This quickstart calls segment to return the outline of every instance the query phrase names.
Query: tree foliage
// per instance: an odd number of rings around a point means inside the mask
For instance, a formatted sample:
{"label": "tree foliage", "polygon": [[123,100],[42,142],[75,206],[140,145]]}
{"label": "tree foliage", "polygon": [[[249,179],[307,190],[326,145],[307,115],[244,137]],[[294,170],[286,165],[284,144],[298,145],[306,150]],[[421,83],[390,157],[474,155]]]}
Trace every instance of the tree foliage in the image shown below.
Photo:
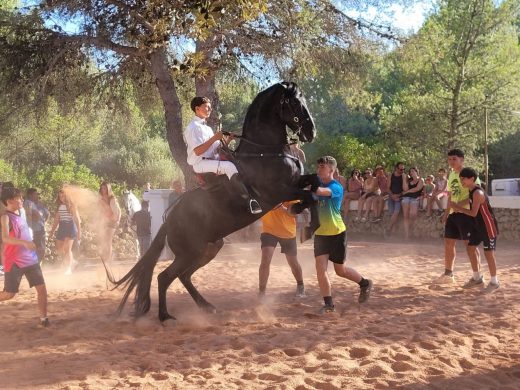
{"label": "tree foliage", "polygon": [[[471,156],[476,156],[481,152],[483,143],[484,107],[510,109],[520,104],[518,89],[520,82],[520,48],[518,44],[518,32],[514,23],[520,12],[520,4],[516,1],[505,1],[497,6],[490,0],[467,0],[461,1],[441,0],[436,12],[429,17],[422,29],[387,60],[394,68],[387,75],[398,80],[396,89],[393,80],[385,82],[390,88],[391,98],[382,109],[381,124],[389,138],[397,145],[409,145],[418,160],[422,158],[423,151],[434,150],[433,158],[440,161],[444,158],[445,151],[456,146],[462,148]],[[494,122],[493,140],[512,130],[519,122],[510,118],[507,123]]]}

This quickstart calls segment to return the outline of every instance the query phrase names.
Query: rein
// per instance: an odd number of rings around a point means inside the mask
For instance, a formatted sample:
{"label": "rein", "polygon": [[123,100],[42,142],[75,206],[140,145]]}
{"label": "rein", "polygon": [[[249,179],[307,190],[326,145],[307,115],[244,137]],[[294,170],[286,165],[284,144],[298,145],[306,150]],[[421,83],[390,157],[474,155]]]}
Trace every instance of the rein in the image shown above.
{"label": "rein", "polygon": [[222,131],[222,134],[227,136],[231,135],[235,138],[237,138],[245,142],[258,147],[273,148],[283,146],[285,146],[281,144],[272,144],[268,145],[264,144],[260,144],[256,142],[250,140],[246,138],[242,135],[240,135],[225,131]]}

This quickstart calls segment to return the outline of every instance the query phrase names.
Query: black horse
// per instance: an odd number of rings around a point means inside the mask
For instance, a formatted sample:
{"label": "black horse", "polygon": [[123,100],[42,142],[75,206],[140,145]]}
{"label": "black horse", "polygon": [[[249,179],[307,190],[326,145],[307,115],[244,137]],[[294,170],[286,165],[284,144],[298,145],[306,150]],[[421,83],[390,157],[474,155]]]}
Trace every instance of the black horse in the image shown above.
{"label": "black horse", "polygon": [[[215,312],[216,308],[204,299],[193,284],[191,278],[194,273],[213,259],[222,247],[224,237],[252,223],[262,215],[250,215],[238,194],[232,193],[226,175],[218,176],[217,184],[207,189],[198,188],[185,193],[172,208],[148,250],[130,271],[120,281],[115,281],[107,270],[110,281],[117,286],[123,285],[127,288],[118,310],[122,310],[131,292],[135,289],[134,316],[141,316],[150,310],[150,288],[154,269],[166,240],[175,257],[173,263],[158,275],[159,317],[161,321],[174,318],[167,312],[166,293],[171,283],[178,277],[199,307],[209,312]],[[235,163],[244,181],[255,195],[265,213],[283,201],[305,198],[308,203],[309,191],[301,191],[301,186],[311,183],[302,179],[299,161],[288,153],[286,126],[296,133],[302,142],[311,142],[315,136],[315,127],[301,92],[296,84],[284,82],[272,86],[258,94],[247,111],[240,143],[234,155]]]}

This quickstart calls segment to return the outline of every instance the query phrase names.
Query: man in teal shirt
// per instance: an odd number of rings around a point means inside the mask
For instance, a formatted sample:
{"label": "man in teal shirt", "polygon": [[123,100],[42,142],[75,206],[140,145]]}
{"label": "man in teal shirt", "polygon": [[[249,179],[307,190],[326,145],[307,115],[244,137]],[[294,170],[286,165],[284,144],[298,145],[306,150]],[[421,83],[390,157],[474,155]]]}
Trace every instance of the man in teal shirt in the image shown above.
{"label": "man in teal shirt", "polygon": [[333,262],[335,272],[339,276],[358,283],[360,287],[358,302],[363,303],[367,301],[370,295],[373,285],[372,281],[364,278],[355,270],[346,266],[347,237],[346,228],[341,215],[341,204],[343,197],[343,187],[332,177],[337,166],[336,160],[330,156],[325,156],[317,159],[317,175],[322,183],[315,193],[318,197],[318,209],[320,220],[320,226],[315,234],[314,245],[314,251],[318,283],[324,300],[324,305],[319,312],[324,313],[335,312],[331,291],[331,284],[327,272],[327,268],[329,260]]}

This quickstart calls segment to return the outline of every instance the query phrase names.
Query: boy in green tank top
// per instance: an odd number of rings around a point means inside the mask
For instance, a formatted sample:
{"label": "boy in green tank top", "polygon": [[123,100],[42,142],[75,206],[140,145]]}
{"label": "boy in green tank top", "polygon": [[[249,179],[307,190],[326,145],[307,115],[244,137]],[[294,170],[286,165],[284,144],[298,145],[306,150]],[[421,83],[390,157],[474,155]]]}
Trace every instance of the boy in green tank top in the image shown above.
{"label": "boy in green tank top", "polygon": [[[470,234],[473,228],[473,220],[467,215],[453,210],[452,208],[448,207],[442,216],[442,220],[445,224],[444,240],[445,248],[445,270],[444,274],[437,278],[433,283],[440,284],[446,284],[453,283],[455,279],[453,274],[454,264],[456,256],[456,244],[457,240],[463,240],[470,260],[473,271],[473,277],[475,281],[481,278],[480,269],[480,255],[478,251],[469,251],[467,247]],[[453,149],[448,152],[448,163],[451,169],[448,179],[448,204],[455,203],[460,206],[470,210],[469,199],[469,190],[462,185],[459,174],[463,168],[464,162],[464,152],[459,149]]]}

